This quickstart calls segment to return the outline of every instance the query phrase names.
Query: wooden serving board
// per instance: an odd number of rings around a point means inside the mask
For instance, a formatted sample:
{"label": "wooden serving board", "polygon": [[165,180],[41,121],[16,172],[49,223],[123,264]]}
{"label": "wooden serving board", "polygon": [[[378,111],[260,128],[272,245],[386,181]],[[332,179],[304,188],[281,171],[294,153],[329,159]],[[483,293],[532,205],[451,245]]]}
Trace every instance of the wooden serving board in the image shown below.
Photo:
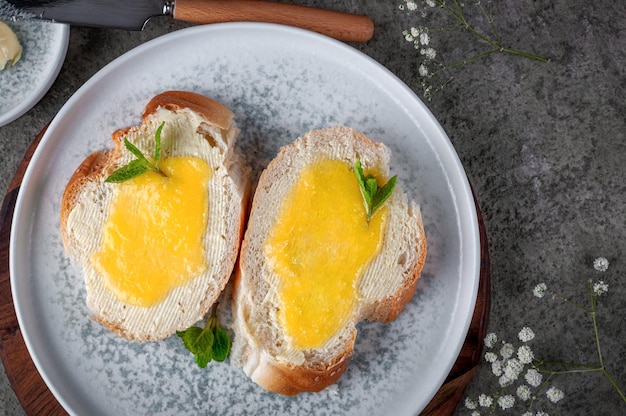
{"label": "wooden serving board", "polygon": [[[32,361],[23,339],[14,308],[10,284],[9,261],[9,242],[11,225],[18,192],[26,169],[37,146],[45,131],[45,127],[29,147],[10,184],[0,211],[0,356],[4,365],[8,379],[27,415],[31,416],[60,415],[67,414],[47,387]],[[477,300],[470,328],[460,354],[445,382],[428,406],[420,415],[425,416],[444,416],[452,414],[462,397],[473,376],[480,361],[484,338],[486,334],[490,309],[490,270],[486,232],[481,214],[477,204],[481,247],[481,265],[480,282]]]}

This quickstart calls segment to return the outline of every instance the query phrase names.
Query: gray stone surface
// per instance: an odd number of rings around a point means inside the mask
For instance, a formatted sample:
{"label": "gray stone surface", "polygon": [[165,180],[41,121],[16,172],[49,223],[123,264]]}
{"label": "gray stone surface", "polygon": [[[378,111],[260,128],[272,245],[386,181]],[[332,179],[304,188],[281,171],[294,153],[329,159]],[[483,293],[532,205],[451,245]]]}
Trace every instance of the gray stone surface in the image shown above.
{"label": "gray stone surface", "polygon": [[[555,299],[533,297],[533,287],[540,282],[584,305],[588,305],[588,279],[604,279],[610,290],[598,300],[597,317],[605,368],[626,391],[626,324],[624,317],[626,230],[626,102],[626,3],[618,1],[541,0],[496,2],[495,23],[508,45],[551,58],[550,64],[499,53],[466,65],[446,88],[436,93],[428,105],[454,144],[474,188],[488,232],[492,279],[492,308],[489,331],[518,346],[517,333],[523,327],[530,326],[537,336],[531,343],[536,357],[594,364],[598,362],[591,318],[571,305]],[[113,30],[72,28],[68,55],[57,81],[38,105],[13,123],[0,128],[0,194],[4,195],[11,178],[30,142],[78,88],[108,62],[145,41],[185,26],[166,19],[153,19],[142,33],[129,33]],[[402,1],[348,1],[314,0],[310,4],[356,11],[372,16],[376,23],[376,35],[370,42],[353,46],[385,65],[419,94],[419,53],[403,36],[401,31],[420,24],[432,25],[416,12],[408,14],[398,8]],[[551,407],[542,407],[549,414],[576,415],[626,415],[626,401],[621,399],[601,372],[555,375],[548,383],[565,391],[565,398]],[[432,33],[432,45],[443,58],[454,59],[477,52],[479,46],[466,35],[454,36]],[[497,379],[483,361],[467,393],[470,397],[497,392]],[[4,372],[0,370],[0,415],[18,415],[23,413]],[[596,272],[591,265],[599,255],[607,258],[611,265],[605,273]],[[472,412],[460,404],[455,414],[468,415]],[[510,414],[523,414],[520,403]]]}

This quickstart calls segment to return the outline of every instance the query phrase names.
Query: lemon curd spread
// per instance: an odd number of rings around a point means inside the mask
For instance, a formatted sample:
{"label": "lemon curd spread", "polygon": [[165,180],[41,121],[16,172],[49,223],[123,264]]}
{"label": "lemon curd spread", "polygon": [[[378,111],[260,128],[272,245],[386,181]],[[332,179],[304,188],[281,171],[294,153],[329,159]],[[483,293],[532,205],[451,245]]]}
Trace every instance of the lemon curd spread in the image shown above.
{"label": "lemon curd spread", "polygon": [[361,276],[371,260],[379,253],[382,243],[387,214],[385,207],[376,212],[368,224],[363,200],[355,174],[346,162],[335,160],[321,160],[304,169],[284,200],[274,226],[270,231],[264,247],[265,254],[270,266],[279,277],[280,322],[294,347],[303,349],[320,347],[346,324],[359,300],[358,285]]}
{"label": "lemon curd spread", "polygon": [[95,267],[104,277],[105,286],[120,300],[133,305],[147,307],[160,303],[174,289],[202,273],[206,268],[204,257],[203,237],[206,228],[208,213],[208,199],[207,184],[211,176],[211,169],[203,159],[188,157],[175,157],[161,160],[159,168],[165,174],[149,171],[118,185],[119,191],[111,204],[109,214],[104,225],[102,247],[93,256]]}

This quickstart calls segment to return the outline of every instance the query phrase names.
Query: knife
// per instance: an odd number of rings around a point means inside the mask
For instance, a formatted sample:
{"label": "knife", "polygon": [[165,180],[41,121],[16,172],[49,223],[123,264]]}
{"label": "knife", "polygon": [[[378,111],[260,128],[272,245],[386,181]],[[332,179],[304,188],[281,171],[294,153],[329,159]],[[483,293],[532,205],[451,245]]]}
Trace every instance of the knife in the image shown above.
{"label": "knife", "polygon": [[354,14],[299,5],[260,0],[0,0],[0,20],[40,19],[73,25],[111,28],[129,30],[142,30],[150,18],[163,15],[170,16],[177,20],[200,24],[240,21],[274,23],[288,25],[310,30],[344,41],[365,42],[371,38],[374,30],[373,23],[368,17]]}

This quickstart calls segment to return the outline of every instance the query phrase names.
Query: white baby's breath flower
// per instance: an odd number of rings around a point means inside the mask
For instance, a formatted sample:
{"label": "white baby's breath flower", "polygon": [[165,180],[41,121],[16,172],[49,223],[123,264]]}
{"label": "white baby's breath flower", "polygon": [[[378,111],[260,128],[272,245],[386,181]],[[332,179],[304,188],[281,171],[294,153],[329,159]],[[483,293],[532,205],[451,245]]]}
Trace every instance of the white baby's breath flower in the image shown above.
{"label": "white baby's breath flower", "polygon": [[533,387],[537,387],[541,384],[543,377],[544,376],[535,369],[529,369],[525,375],[525,379],[528,384]]}
{"label": "white baby's breath flower", "polygon": [[502,396],[498,399],[498,405],[504,410],[508,409],[514,406],[515,402],[515,398],[512,395],[509,394]]}
{"label": "white baby's breath flower", "polygon": [[594,260],[593,266],[595,270],[604,272],[608,269],[609,265],[609,263],[607,259],[603,257],[599,257]]}
{"label": "white baby's breath flower", "polygon": [[426,58],[430,60],[434,60],[436,57],[436,50],[433,48],[431,47],[427,47],[429,48],[423,48],[420,50],[420,54],[425,56]]}
{"label": "white baby's breath flower", "polygon": [[516,393],[519,399],[523,401],[528,401],[531,397],[531,393],[532,395],[530,388],[526,385],[521,385],[517,387]]}
{"label": "white baby's breath flower", "polygon": [[430,7],[435,7],[436,5],[435,1],[433,0],[426,0],[426,4]]}
{"label": "white baby's breath flower", "polygon": [[593,284],[593,291],[596,295],[600,296],[608,291],[608,284],[601,280]]}
{"label": "white baby's breath flower", "polygon": [[476,409],[478,404],[476,400],[468,397],[468,398],[465,399],[465,407],[468,409],[472,410]]}
{"label": "white baby's breath flower", "polygon": [[534,354],[530,347],[527,345],[523,345],[518,348],[518,350],[517,355],[520,362],[524,364],[531,364],[534,358]]}
{"label": "white baby's breath flower", "polygon": [[497,356],[495,353],[491,352],[487,352],[486,354],[485,352],[485,360],[490,363],[495,363],[493,362],[497,361]]}
{"label": "white baby's breath flower", "polygon": [[536,285],[533,291],[534,296],[535,296],[539,298],[543,298],[547,290],[547,286],[546,283],[540,283]]}
{"label": "white baby's breath flower", "polygon": [[475,410],[475,411],[472,412],[470,416],[481,416],[480,413],[481,412],[479,412]]}
{"label": "white baby's breath flower", "polygon": [[429,34],[423,31],[422,31],[419,36],[419,40],[422,45],[428,45],[430,41],[430,37]]}
{"label": "white baby's breath flower", "polygon": [[512,380],[517,380],[524,368],[523,364],[516,358],[512,358],[507,361],[504,366],[504,374]]}
{"label": "white baby's breath flower", "polygon": [[546,395],[551,402],[556,403],[562,399],[563,399],[564,395],[563,391],[555,387],[551,387],[546,391]]}
{"label": "white baby's breath flower", "polygon": [[412,11],[416,10],[418,6],[417,7],[417,3],[411,0],[407,0],[409,1],[406,1],[406,6],[407,10]]}
{"label": "white baby's breath flower", "polygon": [[427,76],[429,72],[427,66],[422,63],[419,67],[418,69],[419,75],[423,77]]}
{"label": "white baby's breath flower", "polygon": [[504,388],[505,387],[507,387],[513,384],[515,380],[510,377],[509,375],[505,374],[503,374],[499,379],[498,381],[500,386]]}
{"label": "white baby's breath flower", "polygon": [[420,29],[416,27],[411,27],[410,30],[410,34],[415,38],[419,38],[420,36]]}
{"label": "white baby's breath flower", "polygon": [[484,341],[486,347],[489,348],[494,348],[496,344],[498,339],[496,334],[494,333],[488,333],[485,338]]}
{"label": "white baby's breath flower", "polygon": [[518,334],[518,338],[523,342],[528,342],[534,339],[535,335],[531,328],[527,327],[523,327]]}
{"label": "white baby's breath flower", "polygon": [[478,399],[479,405],[483,407],[490,407],[493,403],[493,399],[492,397],[485,394],[481,394]]}
{"label": "white baby's breath flower", "polygon": [[534,415],[537,416],[549,416],[549,414],[547,412],[539,411]]}
{"label": "white baby's breath flower", "polygon": [[494,361],[492,364],[492,372],[495,376],[499,377],[503,374],[502,361]]}
{"label": "white baby's breath flower", "polygon": [[513,345],[509,343],[504,343],[500,350],[500,353],[503,358],[507,359],[511,357],[515,351]]}

